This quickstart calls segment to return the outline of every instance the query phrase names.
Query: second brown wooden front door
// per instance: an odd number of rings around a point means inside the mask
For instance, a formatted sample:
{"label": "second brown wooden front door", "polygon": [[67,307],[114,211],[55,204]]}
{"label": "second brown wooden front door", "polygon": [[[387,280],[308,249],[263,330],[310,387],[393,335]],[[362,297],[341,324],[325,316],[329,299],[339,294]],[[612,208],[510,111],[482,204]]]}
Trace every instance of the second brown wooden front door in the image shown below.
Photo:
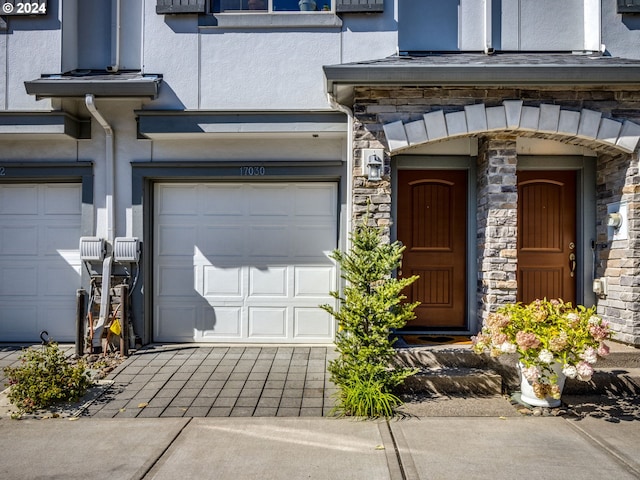
{"label": "second brown wooden front door", "polygon": [[398,188],[397,237],[406,247],[400,276],[419,275],[419,279],[405,291],[409,302],[417,301],[421,302],[415,311],[417,318],[407,324],[407,329],[441,329],[462,328],[466,327],[466,284],[467,188],[467,172],[463,170],[398,170]]}
{"label": "second brown wooden front door", "polygon": [[576,268],[578,263],[576,248],[576,171],[518,171],[518,287],[517,300],[525,303],[544,298],[550,299],[559,298],[575,304],[576,298]]}

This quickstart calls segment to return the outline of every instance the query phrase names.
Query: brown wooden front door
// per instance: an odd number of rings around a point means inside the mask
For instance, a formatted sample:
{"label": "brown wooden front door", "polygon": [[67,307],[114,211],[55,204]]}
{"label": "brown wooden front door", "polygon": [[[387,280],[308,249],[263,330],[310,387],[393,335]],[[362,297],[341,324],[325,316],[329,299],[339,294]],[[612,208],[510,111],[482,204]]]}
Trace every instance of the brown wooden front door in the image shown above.
{"label": "brown wooden front door", "polygon": [[420,275],[406,293],[409,302],[421,301],[415,312],[417,318],[407,324],[407,329],[439,329],[462,328],[466,327],[466,284],[467,188],[467,172],[463,170],[398,170],[398,188],[397,237],[406,246],[400,276]]}
{"label": "brown wooden front door", "polygon": [[576,268],[577,264],[576,239],[576,171],[518,171],[518,290],[517,297],[518,301],[528,303],[536,299],[546,299],[560,298],[567,302],[576,303]]}

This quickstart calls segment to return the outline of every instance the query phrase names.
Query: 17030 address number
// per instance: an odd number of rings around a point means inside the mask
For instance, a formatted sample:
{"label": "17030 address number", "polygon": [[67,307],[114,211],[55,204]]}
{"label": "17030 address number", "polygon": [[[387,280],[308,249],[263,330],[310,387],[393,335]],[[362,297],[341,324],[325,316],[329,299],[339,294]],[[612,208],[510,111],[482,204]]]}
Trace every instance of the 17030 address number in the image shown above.
{"label": "17030 address number", "polygon": [[267,173],[265,167],[261,166],[241,166],[240,169],[240,175],[243,176],[263,176]]}

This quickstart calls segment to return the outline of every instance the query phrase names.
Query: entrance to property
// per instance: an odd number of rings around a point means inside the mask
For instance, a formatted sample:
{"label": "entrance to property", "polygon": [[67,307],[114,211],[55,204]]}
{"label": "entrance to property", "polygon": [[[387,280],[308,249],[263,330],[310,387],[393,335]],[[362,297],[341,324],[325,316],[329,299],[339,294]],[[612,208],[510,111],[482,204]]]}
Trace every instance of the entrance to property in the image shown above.
{"label": "entrance to property", "polygon": [[518,262],[517,279],[518,285],[517,300],[525,303],[544,298],[560,298],[567,302],[576,303],[577,252],[576,247],[576,171],[518,171]]}
{"label": "entrance to property", "polygon": [[406,247],[399,277],[419,276],[406,293],[408,302],[421,301],[415,311],[416,319],[408,323],[407,329],[463,329],[466,325],[467,272],[466,264],[467,216],[467,170],[398,170],[397,237]]}
{"label": "entrance to property", "polygon": [[81,264],[78,249],[78,241],[81,231],[82,185],[78,183],[16,183],[0,185],[0,340],[6,342],[32,342],[40,340],[40,332],[46,330],[51,338],[57,341],[72,341],[75,337],[76,291],[81,285]]}
{"label": "entrance to property", "polygon": [[338,245],[338,188],[335,182],[190,183],[156,183],[155,189],[153,237],[154,341],[163,342],[328,343],[334,339],[334,319],[317,305],[336,301],[328,294],[337,287],[337,270],[329,255]]}

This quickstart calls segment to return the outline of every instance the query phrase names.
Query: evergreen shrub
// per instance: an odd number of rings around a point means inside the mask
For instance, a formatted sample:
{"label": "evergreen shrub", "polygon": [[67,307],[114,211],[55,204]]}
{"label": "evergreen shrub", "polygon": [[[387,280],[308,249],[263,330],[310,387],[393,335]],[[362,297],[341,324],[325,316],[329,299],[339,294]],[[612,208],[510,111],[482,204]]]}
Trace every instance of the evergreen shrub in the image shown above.
{"label": "evergreen shrub", "polygon": [[393,415],[394,409],[402,404],[401,399],[393,394],[393,390],[409,376],[416,373],[415,369],[391,366],[395,352],[390,334],[392,329],[399,329],[416,316],[413,312],[418,303],[406,303],[402,291],[419,277],[415,276],[400,279],[393,277],[393,273],[400,265],[404,248],[399,242],[387,243],[382,240],[380,228],[368,224],[368,214],[351,234],[352,245],[349,252],[334,250],[331,256],[340,266],[342,278],[347,282],[342,293],[333,290],[330,295],[339,301],[338,310],[327,304],[320,306],[338,320],[339,330],[336,337],[336,347],[339,357],[329,363],[330,379],[339,388],[335,412],[344,415],[375,417],[388,417]]}

